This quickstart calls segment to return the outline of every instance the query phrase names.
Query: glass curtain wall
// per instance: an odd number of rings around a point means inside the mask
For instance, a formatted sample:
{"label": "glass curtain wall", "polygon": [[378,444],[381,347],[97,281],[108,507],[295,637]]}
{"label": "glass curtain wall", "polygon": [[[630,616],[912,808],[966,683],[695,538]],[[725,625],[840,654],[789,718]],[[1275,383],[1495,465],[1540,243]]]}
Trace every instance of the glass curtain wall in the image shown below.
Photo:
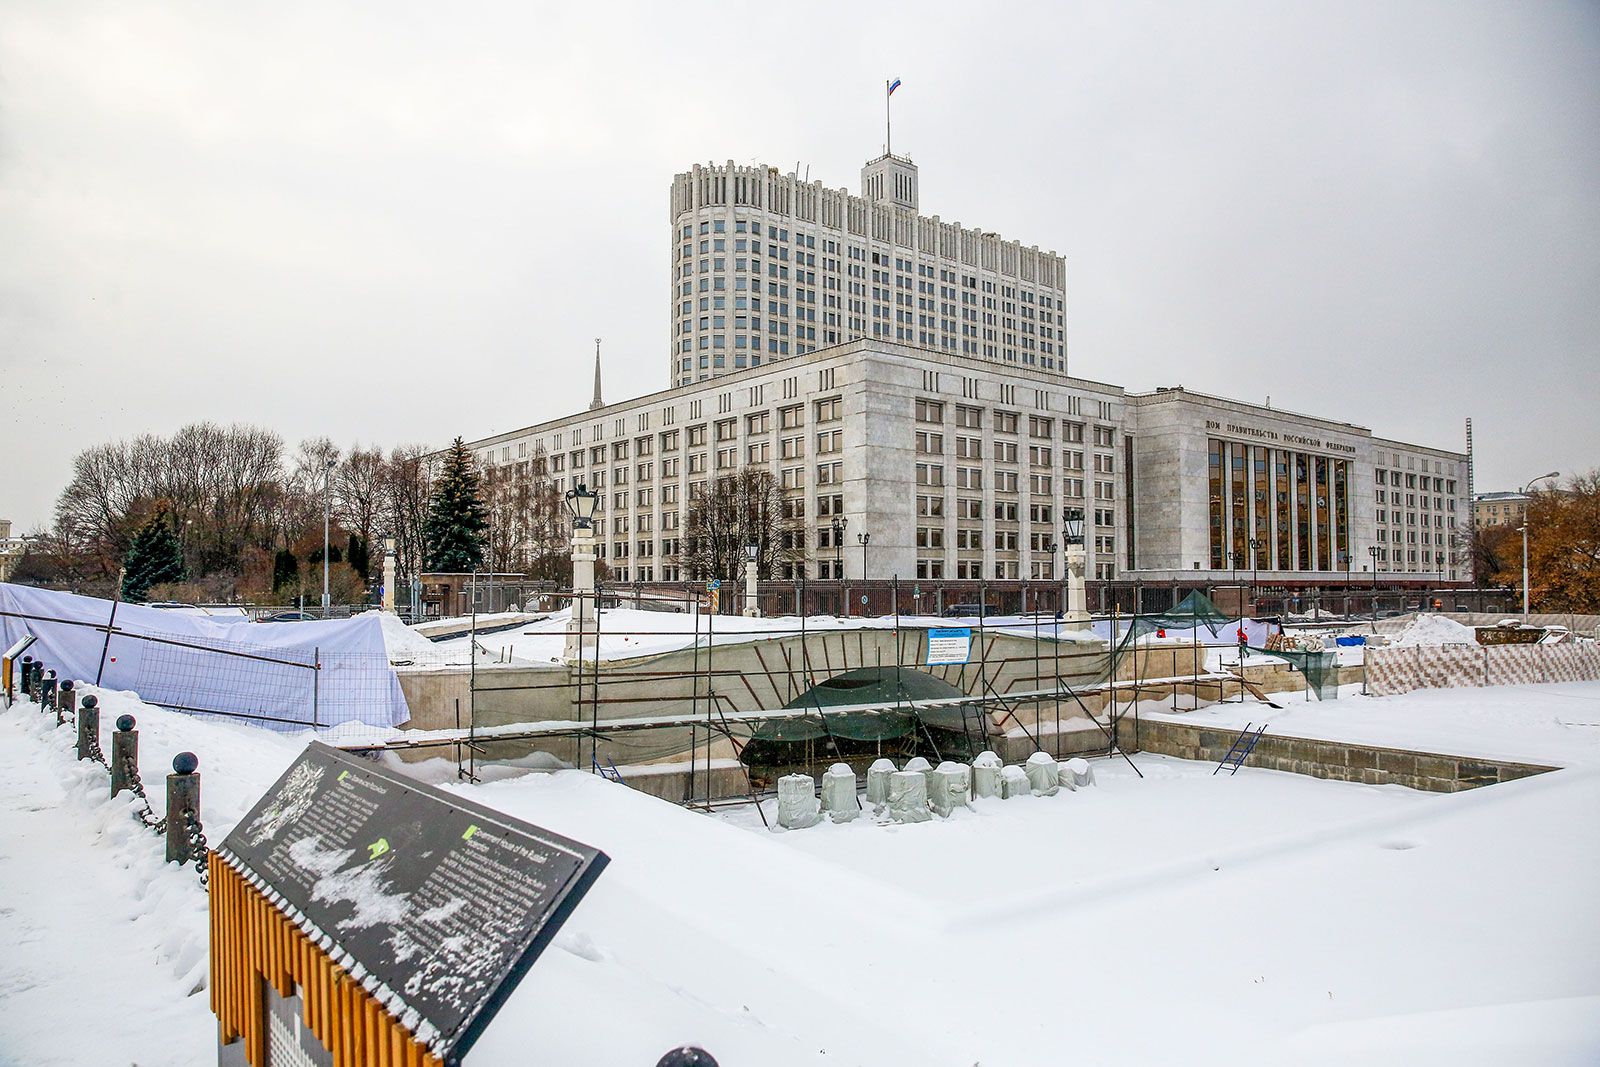
{"label": "glass curtain wall", "polygon": [[[1347,460],[1213,439],[1208,441],[1208,523],[1210,539],[1210,565],[1213,570],[1255,568],[1265,570],[1335,571],[1345,569],[1350,559],[1350,466]],[[1254,553],[1249,549],[1252,538],[1259,543]]]}

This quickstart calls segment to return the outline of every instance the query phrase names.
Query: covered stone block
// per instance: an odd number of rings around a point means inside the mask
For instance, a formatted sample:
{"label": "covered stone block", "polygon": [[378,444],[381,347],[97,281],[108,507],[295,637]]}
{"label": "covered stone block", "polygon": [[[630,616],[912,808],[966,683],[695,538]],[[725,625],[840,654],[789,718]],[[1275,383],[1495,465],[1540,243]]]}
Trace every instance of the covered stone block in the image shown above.
{"label": "covered stone block", "polygon": [[1047,753],[1038,750],[1028,758],[1025,771],[1030,783],[1030,789],[1036,795],[1053,797],[1059,790],[1057,761]]}
{"label": "covered stone block", "polygon": [[834,823],[850,821],[860,813],[861,809],[857,799],[855,774],[845,763],[834,763],[824,775],[821,787],[821,811]]}
{"label": "covered stone block", "polygon": [[957,807],[966,807],[970,797],[970,770],[964,765],[950,761],[943,761],[933,772],[934,787],[929,790],[930,805],[938,815],[947,816]]}
{"label": "covered stone block", "polygon": [[1081,757],[1075,757],[1065,762],[1063,766],[1063,774],[1071,774],[1075,788],[1094,785],[1095,781],[1092,767],[1087,760]]}
{"label": "covered stone block", "polygon": [[890,776],[896,772],[896,768],[892,760],[885,758],[879,758],[870,765],[866,778],[866,801],[880,809],[888,803]]}
{"label": "covered stone block", "polygon": [[977,798],[1001,798],[1003,794],[1002,789],[1003,765],[999,756],[991,751],[985,751],[975,758],[972,765],[972,795]]}
{"label": "covered stone block", "polygon": [[1001,793],[1002,799],[1010,799],[1020,796],[1029,796],[1033,792],[1027,773],[1022,767],[1013,765],[1002,768]]}
{"label": "covered stone block", "polygon": [[778,802],[778,825],[786,829],[795,829],[809,827],[820,821],[819,804],[815,790],[815,783],[809,775],[791,774],[780,777],[777,784]]}
{"label": "covered stone block", "polygon": [[900,823],[917,823],[932,819],[928,806],[927,779],[922,772],[915,770],[902,770],[894,773],[890,779],[889,809],[893,820]]}

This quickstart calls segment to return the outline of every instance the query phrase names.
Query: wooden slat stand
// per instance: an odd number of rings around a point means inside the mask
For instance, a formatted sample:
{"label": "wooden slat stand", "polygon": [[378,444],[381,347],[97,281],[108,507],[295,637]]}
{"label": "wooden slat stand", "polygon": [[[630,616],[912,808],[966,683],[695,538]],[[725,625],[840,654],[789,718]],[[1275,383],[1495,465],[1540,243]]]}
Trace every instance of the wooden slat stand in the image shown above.
{"label": "wooden slat stand", "polygon": [[344,969],[215,850],[209,856],[211,1006],[219,1021],[219,1041],[225,1046],[242,1039],[244,1057],[252,1067],[267,1067],[267,985],[283,997],[302,996],[304,1024],[330,1054],[333,1067],[442,1067],[442,1063]]}

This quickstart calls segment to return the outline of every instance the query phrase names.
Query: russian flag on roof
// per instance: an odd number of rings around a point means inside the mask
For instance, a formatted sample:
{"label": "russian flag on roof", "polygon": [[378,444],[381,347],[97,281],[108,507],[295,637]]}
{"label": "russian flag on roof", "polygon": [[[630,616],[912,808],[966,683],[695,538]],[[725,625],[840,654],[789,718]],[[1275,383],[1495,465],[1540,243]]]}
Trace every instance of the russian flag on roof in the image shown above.
{"label": "russian flag on roof", "polygon": [[901,85],[901,79],[897,78],[888,83],[887,95],[892,95],[895,90]]}

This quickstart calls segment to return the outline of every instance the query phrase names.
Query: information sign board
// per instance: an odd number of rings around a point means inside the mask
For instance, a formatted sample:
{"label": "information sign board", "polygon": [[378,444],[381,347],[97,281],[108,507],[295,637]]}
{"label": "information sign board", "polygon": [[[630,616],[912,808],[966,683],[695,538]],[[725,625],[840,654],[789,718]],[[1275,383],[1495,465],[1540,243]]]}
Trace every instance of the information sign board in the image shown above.
{"label": "information sign board", "polygon": [[609,861],[601,852],[314,741],[225,839],[220,856],[252,881],[375,995],[446,1064],[458,1063]]}
{"label": "information sign board", "polygon": [[972,628],[962,627],[960,628],[935,628],[928,631],[926,666],[946,665],[959,665],[969,663]]}

